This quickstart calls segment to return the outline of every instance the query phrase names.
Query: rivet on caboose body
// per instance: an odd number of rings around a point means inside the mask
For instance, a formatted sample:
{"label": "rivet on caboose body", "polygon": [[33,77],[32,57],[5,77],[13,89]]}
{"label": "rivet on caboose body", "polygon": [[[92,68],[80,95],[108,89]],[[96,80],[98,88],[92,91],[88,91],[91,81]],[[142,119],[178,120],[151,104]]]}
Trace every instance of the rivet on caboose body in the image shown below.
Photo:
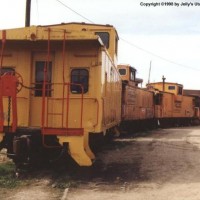
{"label": "rivet on caboose body", "polygon": [[[34,162],[39,157],[45,157],[50,160],[49,156],[61,152],[65,149],[80,166],[91,166],[94,155],[89,146],[89,133],[94,134],[102,133],[106,134],[110,129],[114,129],[120,123],[121,117],[121,109],[115,109],[120,108],[121,102],[121,80],[118,72],[116,68],[118,35],[114,27],[109,25],[100,25],[80,23],[71,23],[66,24],[47,26],[36,26],[0,31],[1,48],[0,107],[0,130],[1,128],[0,148],[7,148],[8,155],[17,163],[24,162]],[[9,79],[14,79],[11,88],[3,87],[8,83]]]}

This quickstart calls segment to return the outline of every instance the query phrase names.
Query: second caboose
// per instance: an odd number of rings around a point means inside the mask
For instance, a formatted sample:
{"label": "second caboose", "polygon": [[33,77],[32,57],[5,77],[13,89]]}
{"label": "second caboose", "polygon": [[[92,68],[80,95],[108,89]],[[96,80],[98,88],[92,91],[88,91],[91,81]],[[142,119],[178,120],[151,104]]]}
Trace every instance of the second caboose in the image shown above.
{"label": "second caboose", "polygon": [[161,126],[165,127],[170,126],[176,126],[187,125],[192,124],[195,120],[199,118],[199,108],[197,104],[196,99],[194,96],[189,96],[183,95],[183,85],[181,84],[163,81],[163,82],[150,83],[146,85],[149,91],[154,91],[155,95],[155,117],[158,121],[158,125]]}
{"label": "second caboose", "polygon": [[140,88],[138,84],[141,84],[143,80],[138,78],[136,78],[136,69],[127,64],[122,64],[117,66],[122,79],[122,119],[121,128],[124,130],[131,132],[131,131],[135,131],[147,129],[155,127],[154,110],[154,93],[150,91],[148,91],[144,88]]}

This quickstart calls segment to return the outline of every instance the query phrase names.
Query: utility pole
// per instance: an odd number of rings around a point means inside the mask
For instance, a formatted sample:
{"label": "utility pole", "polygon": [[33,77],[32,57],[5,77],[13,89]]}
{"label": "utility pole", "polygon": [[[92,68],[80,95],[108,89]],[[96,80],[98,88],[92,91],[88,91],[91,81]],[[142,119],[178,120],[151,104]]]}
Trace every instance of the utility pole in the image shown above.
{"label": "utility pole", "polygon": [[29,27],[30,26],[30,22],[31,8],[31,0],[26,0],[26,8],[25,21],[25,27]]}
{"label": "utility pole", "polygon": [[162,78],[163,82],[163,93],[165,90],[165,81],[166,79],[163,74]]}
{"label": "utility pole", "polygon": [[149,76],[148,77],[148,85],[150,83],[150,79],[151,69],[151,65],[152,61],[150,61]]}

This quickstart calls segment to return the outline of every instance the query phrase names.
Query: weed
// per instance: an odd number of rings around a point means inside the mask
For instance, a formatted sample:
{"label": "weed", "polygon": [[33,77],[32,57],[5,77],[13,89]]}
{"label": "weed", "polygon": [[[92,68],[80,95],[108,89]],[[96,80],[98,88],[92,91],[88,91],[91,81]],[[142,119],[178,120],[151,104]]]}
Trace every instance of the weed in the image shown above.
{"label": "weed", "polygon": [[17,186],[17,184],[18,186],[20,182],[15,176],[15,167],[14,163],[10,162],[8,162],[0,164],[0,188],[13,188]]}

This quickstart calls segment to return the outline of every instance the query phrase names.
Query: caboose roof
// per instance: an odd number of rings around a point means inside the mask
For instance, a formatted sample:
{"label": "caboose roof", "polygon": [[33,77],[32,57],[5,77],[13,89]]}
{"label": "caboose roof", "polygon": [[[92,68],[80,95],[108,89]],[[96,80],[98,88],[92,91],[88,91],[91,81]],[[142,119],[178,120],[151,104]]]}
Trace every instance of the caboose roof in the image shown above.
{"label": "caboose roof", "polygon": [[[171,82],[164,82],[164,84],[169,85],[182,86],[184,86],[182,84]],[[154,82],[153,83],[149,83],[146,85],[163,85],[163,82]]]}
{"label": "caboose roof", "polygon": [[50,27],[55,26],[77,26],[81,27],[86,26],[96,28],[100,27],[103,28],[101,27],[110,28],[115,28],[111,25],[107,24],[106,25],[102,24],[96,24],[81,22],[71,22],[67,23],[56,24],[46,25],[42,25],[43,27],[47,27],[52,26]]}
{"label": "caboose roof", "polygon": [[32,26],[28,27],[18,28],[3,30],[0,31],[0,41],[4,39],[7,40],[13,41],[17,40],[26,41],[31,41],[48,40],[49,38],[52,40],[56,40],[60,41],[64,39],[64,31],[66,34],[65,33],[66,40],[94,40],[98,41],[99,44],[103,45],[103,43],[98,35],[93,35],[90,31],[82,30],[76,30],[70,29],[69,25],[63,24],[59,24],[61,25],[38,26]]}
{"label": "caboose roof", "polygon": [[[106,24],[96,24],[81,22],[82,23],[78,22],[69,22],[69,23],[53,24],[49,26],[54,27],[62,27],[60,26],[64,27],[71,28],[79,30],[86,30],[84,31],[91,30],[98,30],[98,29],[102,31],[103,30],[111,30],[111,29],[115,31],[116,34],[118,39],[119,39],[119,37],[117,31],[113,25],[108,24],[104,25]],[[42,27],[47,27],[50,25],[45,25]]]}

